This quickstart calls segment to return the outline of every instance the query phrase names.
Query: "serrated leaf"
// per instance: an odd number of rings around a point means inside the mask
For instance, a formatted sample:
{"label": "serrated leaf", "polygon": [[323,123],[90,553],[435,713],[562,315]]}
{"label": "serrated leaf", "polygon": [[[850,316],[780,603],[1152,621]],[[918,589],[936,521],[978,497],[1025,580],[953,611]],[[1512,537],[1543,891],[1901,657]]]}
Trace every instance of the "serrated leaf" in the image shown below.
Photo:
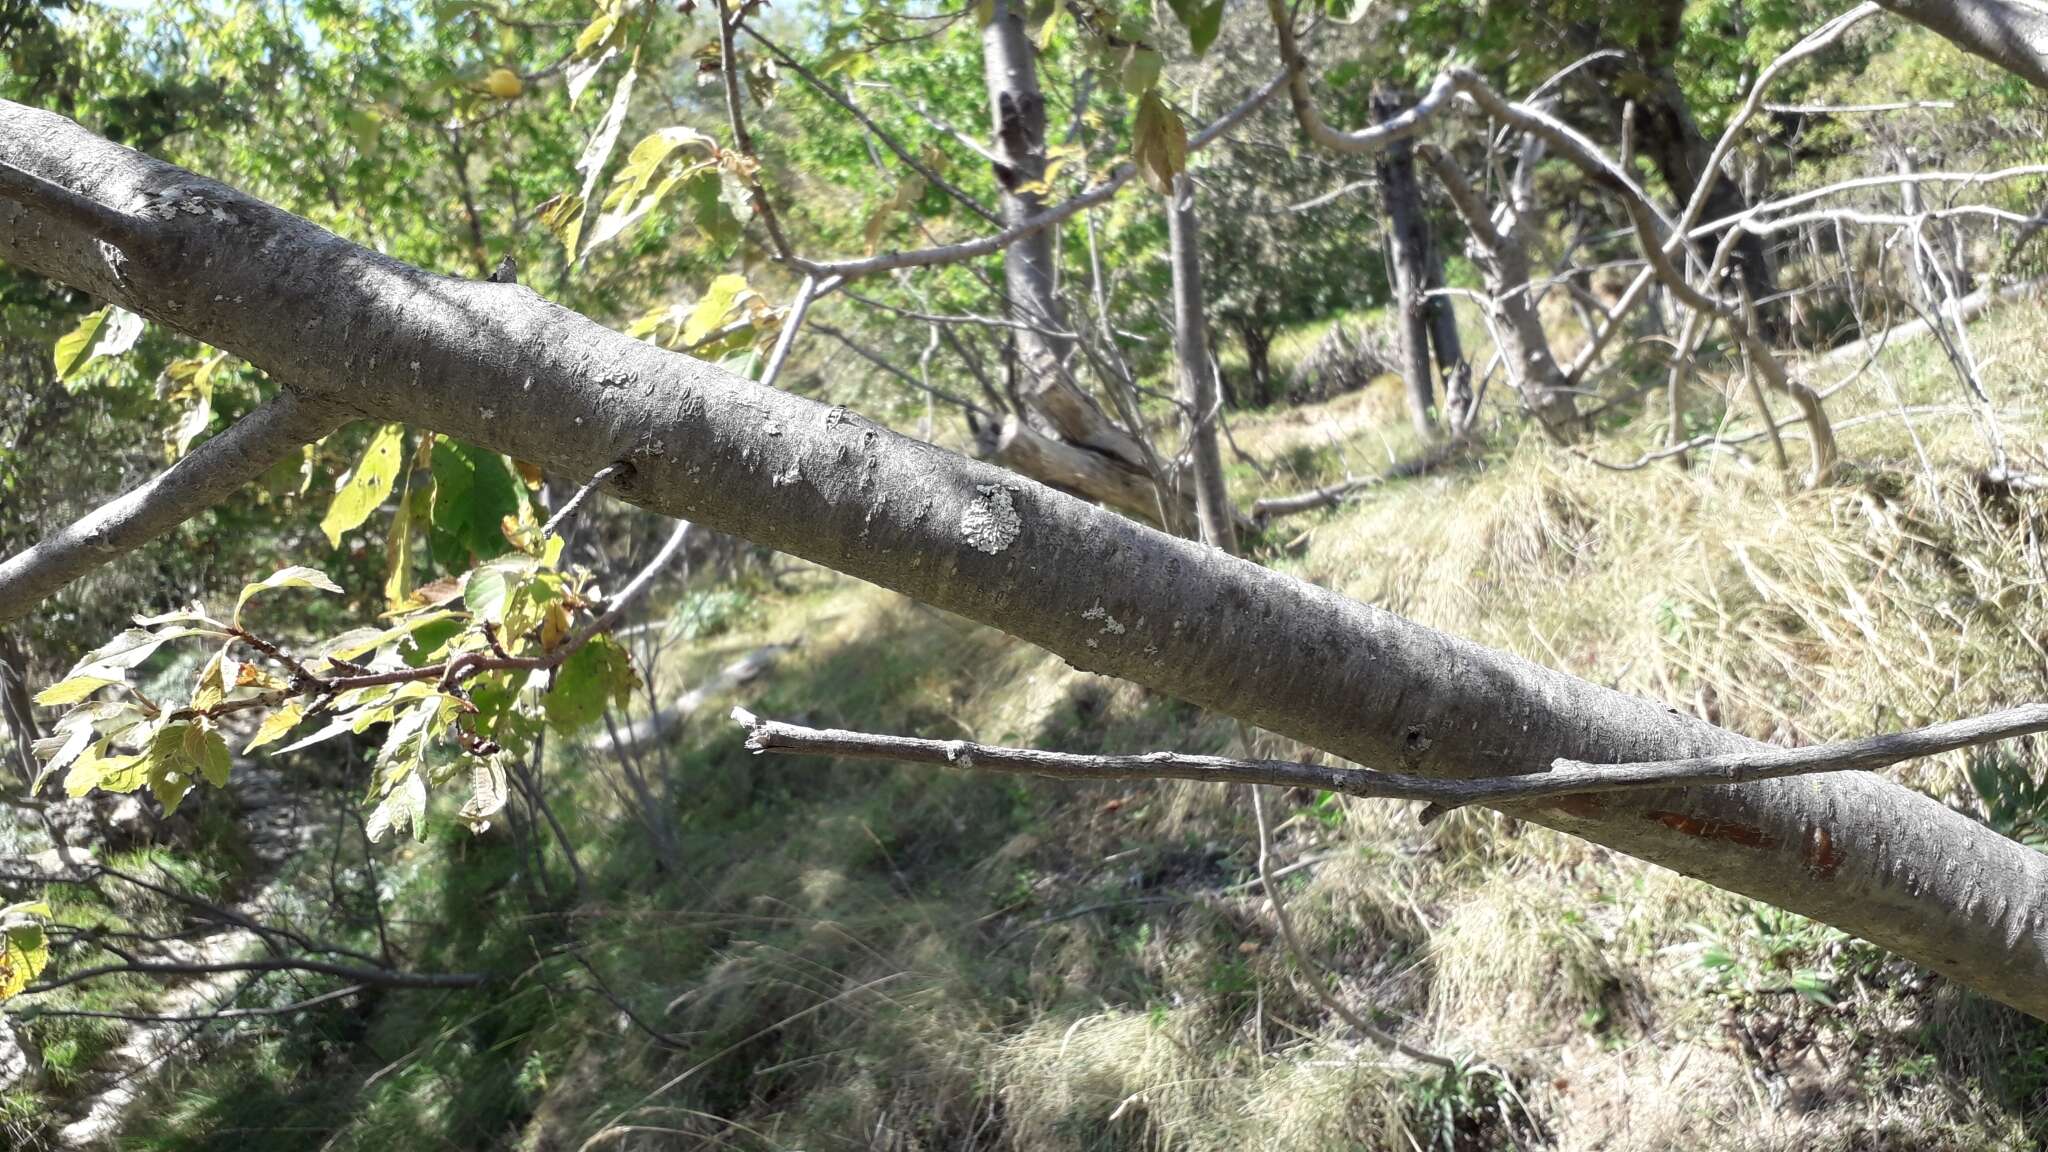
{"label": "serrated leaf", "polygon": [[17,924],[0,932],[0,1002],[18,995],[38,977],[47,964],[49,956],[45,931],[39,924]]}
{"label": "serrated leaf", "polygon": [[304,704],[298,701],[292,701],[273,711],[268,715],[242,751],[247,755],[284,737],[304,719]]}
{"label": "serrated leaf", "polygon": [[371,842],[378,842],[387,832],[411,830],[416,840],[424,841],[425,835],[424,819],[427,800],[424,783],[417,770],[406,770],[402,779],[394,780],[365,822],[365,831]]}
{"label": "serrated leaf", "polygon": [[543,698],[543,707],[549,726],[564,734],[570,734],[597,722],[608,701],[622,707],[630,701],[632,690],[637,681],[629,655],[613,638],[601,635],[578,649],[556,671],[552,688]]}
{"label": "serrated leaf", "polygon": [[54,351],[54,362],[57,379],[61,382],[67,380],[89,361],[91,352],[113,308],[107,306],[90,313],[73,329],[57,340]]}
{"label": "serrated leaf", "polygon": [[342,536],[362,525],[390,494],[400,469],[403,456],[404,427],[399,424],[387,424],[379,429],[370,442],[357,466],[342,483],[322,520],[321,526],[332,547],[340,547]]}
{"label": "serrated leaf", "polygon": [[478,559],[489,560],[511,550],[499,529],[503,516],[519,512],[523,491],[513,472],[499,455],[444,437],[437,437],[431,454],[433,485],[428,516],[430,549],[435,561],[448,570],[461,570]]}
{"label": "serrated leaf", "polygon": [[458,813],[458,818],[476,832],[481,832],[489,828],[489,818],[505,806],[508,792],[506,771],[497,756],[476,758],[471,765],[471,794]]}
{"label": "serrated leaf", "polygon": [[682,341],[684,348],[695,348],[722,328],[753,292],[743,275],[727,273],[715,278],[693,308],[683,330]]}
{"label": "serrated leaf", "polygon": [[104,675],[89,673],[73,675],[44,689],[32,699],[35,704],[48,707],[72,704],[85,699],[100,688],[124,682],[118,675]]}
{"label": "serrated leaf", "polygon": [[226,694],[226,683],[224,674],[225,648],[214,654],[203,667],[196,681],[191,703],[192,708],[199,711],[206,711],[222,703]]}
{"label": "serrated leaf", "polygon": [[327,725],[308,736],[275,751],[272,756],[280,756],[307,748],[339,735],[349,733],[353,728],[353,718],[343,717],[332,721]]}
{"label": "serrated leaf", "polygon": [[239,595],[234,612],[234,621],[238,624],[242,609],[256,595],[265,591],[283,588],[312,588],[338,594],[345,591],[318,569],[300,565],[293,565],[279,570],[261,581],[246,585]]}
{"label": "serrated leaf", "polygon": [[117,793],[134,792],[148,782],[149,776],[146,754],[107,755],[108,741],[102,741],[77,759],[66,777],[64,787],[67,795],[75,798],[84,796],[95,788]]}
{"label": "serrated leaf", "polygon": [[[196,749],[191,749],[202,776],[215,788],[225,787],[229,780],[232,766],[230,753],[223,737],[218,731],[208,730],[200,734]],[[188,750],[192,743],[188,738]]]}

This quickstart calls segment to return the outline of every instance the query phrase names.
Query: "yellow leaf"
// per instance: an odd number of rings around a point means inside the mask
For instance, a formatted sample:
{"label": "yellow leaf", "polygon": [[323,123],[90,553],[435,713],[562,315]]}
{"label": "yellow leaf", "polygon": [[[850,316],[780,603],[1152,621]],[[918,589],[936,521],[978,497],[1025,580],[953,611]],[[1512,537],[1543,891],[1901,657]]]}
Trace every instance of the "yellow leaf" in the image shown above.
{"label": "yellow leaf", "polygon": [[388,424],[376,433],[358,465],[342,484],[320,525],[333,547],[339,547],[343,535],[364,523],[389,495],[400,469],[404,432],[402,424]]}
{"label": "yellow leaf", "polygon": [[234,615],[235,622],[239,625],[239,614],[248,601],[260,592],[280,588],[310,587],[333,593],[340,593],[344,590],[319,570],[305,566],[293,565],[279,570],[263,580],[245,586],[238,599]]}
{"label": "yellow leaf", "polygon": [[0,1002],[22,992],[42,972],[48,961],[48,950],[44,930],[39,924],[19,924],[0,931]]}
{"label": "yellow leaf", "polygon": [[243,750],[244,755],[275,742],[290,732],[304,717],[304,707],[299,701],[293,701],[269,714]]}
{"label": "yellow leaf", "polygon": [[484,84],[487,91],[493,96],[502,100],[508,100],[516,98],[523,92],[524,82],[518,74],[506,68],[501,67],[491,71],[485,79]]}
{"label": "yellow leaf", "polygon": [[91,358],[89,351],[94,345],[111,311],[111,305],[90,313],[70,332],[56,341],[54,356],[56,374],[59,381],[68,379]]}
{"label": "yellow leaf", "polygon": [[86,698],[101,687],[121,683],[121,679],[89,673],[70,677],[43,690],[34,697],[34,703],[41,706],[58,706],[75,703]]}

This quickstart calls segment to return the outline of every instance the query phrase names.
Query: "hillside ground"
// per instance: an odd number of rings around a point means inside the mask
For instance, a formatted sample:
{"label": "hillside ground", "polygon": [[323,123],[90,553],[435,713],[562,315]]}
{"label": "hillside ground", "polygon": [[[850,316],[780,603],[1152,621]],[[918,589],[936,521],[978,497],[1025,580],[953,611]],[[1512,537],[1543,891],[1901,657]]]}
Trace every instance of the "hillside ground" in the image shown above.
{"label": "hillside ground", "polygon": [[[1451,1074],[1385,1055],[1326,1011],[1282,943],[1255,870],[1256,834],[1244,791],[1188,784],[1068,784],[917,767],[750,756],[718,705],[701,709],[674,741],[680,868],[662,874],[589,745],[551,747],[547,791],[590,876],[582,902],[552,845],[540,876],[505,827],[479,838],[444,819],[428,842],[380,851],[387,913],[416,965],[519,973],[477,993],[389,993],[196,1045],[158,1079],[121,1146],[131,1149],[576,1149],[608,1122],[604,1148],[951,1149],[2032,1149],[2048,1137],[2048,1029],[1834,931],[1550,831],[1477,810],[1420,827],[1414,807],[1297,793],[1274,798],[1283,895],[1335,993],[1411,1043],[1469,1063]],[[1653,446],[1662,399],[1614,412],[1580,456],[1490,417],[1480,449],[1428,475],[1371,488],[1342,507],[1278,522],[1252,550],[1261,561],[1421,621],[1778,742],[1809,742],[1907,726],[2039,698],[2048,632],[2040,495],[1986,484],[1987,427],[1932,342],[1896,348],[1831,401],[1847,469],[1816,491],[1785,482],[1765,441],[1625,472],[1605,467]],[[684,623],[655,673],[670,696],[767,643],[797,646],[732,697],[763,716],[874,730],[1088,751],[1196,750],[1303,756],[1311,751],[1133,686],[1078,672],[1040,650],[870,586],[784,559],[772,576],[683,594],[662,615]],[[1233,418],[1232,492],[1241,500],[1373,473],[1417,451],[1391,380],[1322,404]],[[2016,469],[2034,468],[2048,423],[2047,305],[2011,305],[1972,329],[1998,433]],[[2022,743],[1903,765],[1900,778],[2023,839],[2048,835],[2036,747]],[[36,1025],[61,1074],[90,1079],[92,1025],[51,1020]],[[1699,390],[1700,420],[1723,416],[1717,394]]]}

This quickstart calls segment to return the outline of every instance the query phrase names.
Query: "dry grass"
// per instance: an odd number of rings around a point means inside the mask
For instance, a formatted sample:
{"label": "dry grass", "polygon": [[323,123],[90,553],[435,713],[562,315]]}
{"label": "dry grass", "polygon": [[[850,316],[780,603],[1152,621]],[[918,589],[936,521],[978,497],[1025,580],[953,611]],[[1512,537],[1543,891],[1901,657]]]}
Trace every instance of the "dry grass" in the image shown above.
{"label": "dry grass", "polygon": [[[2040,1027],[1835,933],[1558,834],[1471,810],[1422,829],[1405,807],[1295,796],[1281,803],[1280,860],[1313,862],[1282,881],[1298,923],[1339,993],[1415,1044],[1509,1068],[1512,1095],[1479,1074],[1445,1079],[1368,1047],[1325,1013],[1284,951],[1252,874],[1251,827],[1241,794],[1182,783],[1089,786],[989,780],[955,772],[748,760],[715,724],[688,736],[707,795],[749,795],[691,834],[706,837],[686,898],[617,910],[615,964],[628,969],[640,933],[693,932],[703,948],[657,978],[681,1000],[665,1020],[701,1045],[677,1057],[651,1053],[561,1078],[580,1106],[548,1102],[548,1122],[573,1133],[707,1054],[761,1032],[662,1101],[748,1126],[689,1130],[764,1147],[1098,1149],[1961,1149],[2038,1147],[2048,1120],[2048,1037]],[[2041,497],[1986,495],[1972,479],[1987,451],[1968,418],[1940,417],[1878,420],[1844,429],[1845,481],[1815,492],[1786,491],[1764,450],[1618,474],[1526,438],[1446,473],[1384,487],[1343,508],[1291,522],[1265,560],[1420,620],[1777,740],[1824,740],[2038,697],[2048,619],[2035,537]],[[812,572],[765,601],[754,627],[677,655],[682,681],[762,641],[804,641],[749,706],[829,723],[1081,749],[1246,749],[1239,728],[870,587]],[[1269,483],[1237,469],[1240,498],[1360,470],[1411,443],[1393,390],[1238,422],[1239,444],[1283,468]],[[1976,334],[2014,461],[2029,465],[2042,435],[2048,361],[2032,340],[2048,310],[2028,303],[1981,324]],[[1830,404],[1838,421],[1906,404],[1953,405],[1959,389],[1929,349],[1905,348]],[[1983,809],[1960,753],[1904,769],[1904,778],[1969,811]],[[1597,441],[1604,456],[1632,457],[1665,421],[1655,405]],[[1252,732],[1250,751],[1298,752],[1290,743]]]}

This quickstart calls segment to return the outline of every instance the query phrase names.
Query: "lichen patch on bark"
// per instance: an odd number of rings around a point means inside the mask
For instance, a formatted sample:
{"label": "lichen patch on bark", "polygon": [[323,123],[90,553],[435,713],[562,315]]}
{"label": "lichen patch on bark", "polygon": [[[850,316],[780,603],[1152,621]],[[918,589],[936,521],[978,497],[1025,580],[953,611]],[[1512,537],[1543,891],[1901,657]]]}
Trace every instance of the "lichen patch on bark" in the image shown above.
{"label": "lichen patch on bark", "polygon": [[961,518],[961,533],[969,546],[991,555],[1002,552],[1013,542],[1021,529],[1021,521],[1011,498],[1011,488],[1006,485],[977,485],[978,496],[969,504]]}

